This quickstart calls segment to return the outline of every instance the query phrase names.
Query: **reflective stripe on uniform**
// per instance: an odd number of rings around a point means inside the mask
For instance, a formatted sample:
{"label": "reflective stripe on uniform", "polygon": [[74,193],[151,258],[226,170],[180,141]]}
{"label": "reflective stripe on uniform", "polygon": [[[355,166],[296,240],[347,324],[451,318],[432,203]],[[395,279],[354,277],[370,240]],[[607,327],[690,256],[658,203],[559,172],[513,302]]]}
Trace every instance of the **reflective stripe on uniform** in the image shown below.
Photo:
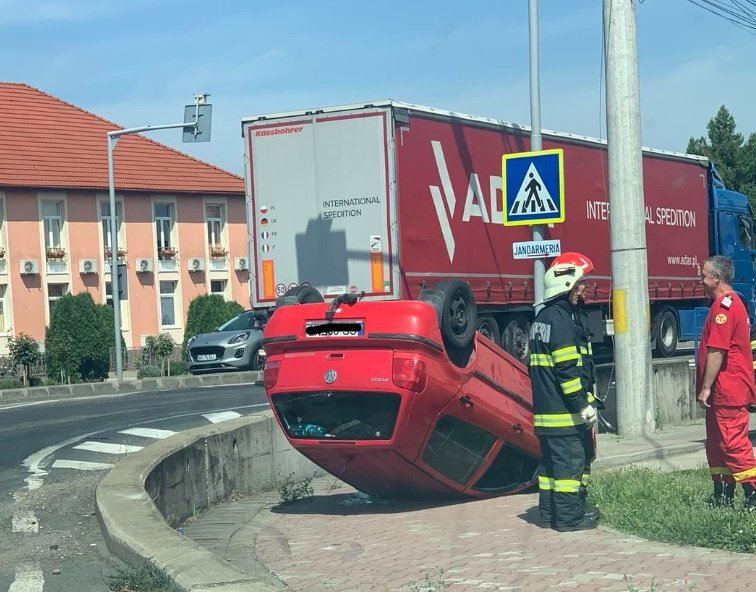
{"label": "reflective stripe on uniform", "polygon": [[580,413],[568,414],[534,414],[534,427],[555,428],[568,427],[580,425],[585,423]]}
{"label": "reflective stripe on uniform", "polygon": [[739,482],[752,477],[756,477],[756,467],[750,469],[736,473],[732,474],[736,482]]}
{"label": "reflective stripe on uniform", "polygon": [[579,377],[559,384],[562,391],[565,395],[576,393],[582,390],[582,383]]}
{"label": "reflective stripe on uniform", "polygon": [[564,493],[578,493],[580,488],[581,482],[577,480],[569,479],[554,479],[554,491]]}
{"label": "reflective stripe on uniform", "polygon": [[594,395],[592,393],[588,392],[587,395],[587,401],[590,405],[591,404],[596,401],[596,399]]}
{"label": "reflective stripe on uniform", "polygon": [[576,346],[569,346],[567,347],[561,348],[552,352],[553,360],[557,364],[569,361],[577,361],[578,365],[582,365],[582,359],[580,354],[578,351]]}
{"label": "reflective stripe on uniform", "polygon": [[581,482],[582,486],[587,487],[590,483],[590,473],[583,473],[583,474],[581,478]]}
{"label": "reflective stripe on uniform", "polygon": [[535,366],[550,367],[554,367],[554,361],[551,355],[547,354],[537,353],[531,353],[530,356],[529,364],[531,367]]}
{"label": "reflective stripe on uniform", "polygon": [[553,490],[555,486],[555,480],[552,478],[543,476],[539,476],[538,481],[539,489],[544,490]]}

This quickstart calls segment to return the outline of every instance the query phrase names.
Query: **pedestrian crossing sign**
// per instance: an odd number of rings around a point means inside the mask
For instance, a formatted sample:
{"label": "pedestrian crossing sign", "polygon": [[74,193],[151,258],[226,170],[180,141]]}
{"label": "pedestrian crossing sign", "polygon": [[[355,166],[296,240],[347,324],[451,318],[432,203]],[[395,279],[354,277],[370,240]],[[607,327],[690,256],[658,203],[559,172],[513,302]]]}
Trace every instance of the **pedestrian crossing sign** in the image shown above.
{"label": "pedestrian crossing sign", "polygon": [[503,222],[504,226],[531,225],[560,223],[565,221],[563,149],[553,149],[543,151],[506,154],[502,155],[502,172]]}

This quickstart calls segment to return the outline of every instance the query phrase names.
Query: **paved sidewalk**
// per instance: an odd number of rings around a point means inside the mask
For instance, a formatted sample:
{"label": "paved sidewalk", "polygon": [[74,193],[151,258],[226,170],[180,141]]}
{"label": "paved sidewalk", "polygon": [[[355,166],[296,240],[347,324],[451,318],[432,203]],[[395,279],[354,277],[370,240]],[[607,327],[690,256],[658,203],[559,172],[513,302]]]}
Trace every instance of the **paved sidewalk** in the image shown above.
{"label": "paved sidewalk", "polygon": [[[186,527],[186,534],[243,570],[276,577],[292,590],[306,592],[441,591],[454,592],[555,590],[689,592],[753,590],[756,585],[756,556],[657,543],[600,528],[592,532],[560,533],[535,526],[536,493],[444,505],[381,501],[372,499],[329,477],[317,481],[315,497],[289,506],[276,506],[276,491],[267,498],[221,504]],[[600,434],[598,467],[621,466],[636,462],[665,469],[705,465],[703,423],[693,425],[668,427],[651,437],[633,438]],[[239,514],[248,516],[242,525]]]}

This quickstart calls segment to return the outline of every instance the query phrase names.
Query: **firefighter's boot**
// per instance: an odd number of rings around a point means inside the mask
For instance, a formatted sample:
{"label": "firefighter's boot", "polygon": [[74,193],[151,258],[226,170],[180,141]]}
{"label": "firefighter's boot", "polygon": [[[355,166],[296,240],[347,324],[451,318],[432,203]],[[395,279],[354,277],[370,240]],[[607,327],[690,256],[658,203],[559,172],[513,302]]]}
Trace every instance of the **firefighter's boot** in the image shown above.
{"label": "firefighter's boot", "polygon": [[743,487],[745,498],[744,507],[745,511],[749,512],[756,512],[756,488],[753,484],[749,483],[744,483]]}
{"label": "firefighter's boot", "polygon": [[714,481],[714,492],[707,503],[712,507],[734,507],[734,500],[735,486],[734,484],[724,483],[720,481]]}

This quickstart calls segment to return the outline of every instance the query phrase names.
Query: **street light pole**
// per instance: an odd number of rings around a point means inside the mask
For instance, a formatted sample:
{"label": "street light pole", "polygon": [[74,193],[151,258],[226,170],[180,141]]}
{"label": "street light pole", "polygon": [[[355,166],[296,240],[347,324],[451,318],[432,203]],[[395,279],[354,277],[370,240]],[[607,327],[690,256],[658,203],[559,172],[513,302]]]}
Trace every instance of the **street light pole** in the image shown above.
{"label": "street light pole", "polygon": [[119,383],[123,381],[123,367],[121,337],[121,318],[117,251],[118,245],[114,177],[114,166],[113,153],[120,136],[154,130],[182,128],[194,128],[187,134],[185,129],[184,141],[196,142],[209,141],[210,137],[210,126],[211,106],[207,102],[208,93],[194,95],[195,101],[194,110],[189,105],[185,110],[185,122],[181,123],[152,126],[148,125],[139,127],[112,131],[107,133],[108,139],[108,172],[110,215],[111,253],[111,268],[110,272],[112,301],[114,310],[114,317],[116,378]]}
{"label": "street light pole", "polygon": [[[534,152],[542,150],[541,122],[540,117],[540,91],[539,68],[539,38],[538,15],[538,0],[529,0],[529,55],[530,91],[531,133],[530,137],[531,145],[530,149]],[[536,314],[543,306],[545,266],[544,260],[537,257],[534,261],[534,306]],[[544,238],[545,230],[544,225],[532,225],[532,240],[541,242]]]}

